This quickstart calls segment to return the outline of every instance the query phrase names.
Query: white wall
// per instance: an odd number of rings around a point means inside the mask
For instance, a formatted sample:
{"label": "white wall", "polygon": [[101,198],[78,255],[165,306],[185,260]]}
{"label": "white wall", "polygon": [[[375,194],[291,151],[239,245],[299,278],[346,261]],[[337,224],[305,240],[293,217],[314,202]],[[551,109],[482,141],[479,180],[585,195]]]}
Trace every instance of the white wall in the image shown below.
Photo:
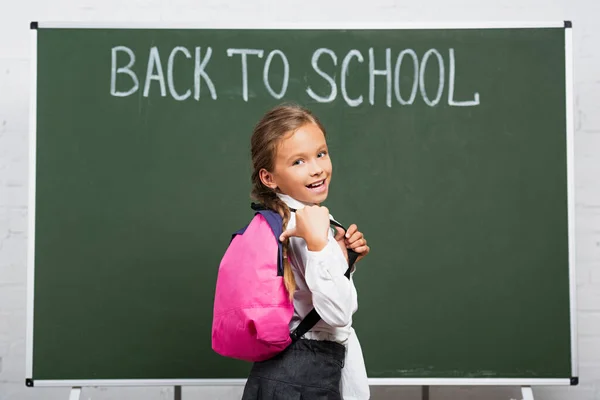
{"label": "white wall", "polygon": [[[576,220],[580,382],[579,387],[534,387],[535,399],[552,400],[600,400],[600,189],[598,185],[600,174],[600,18],[600,0],[425,0],[417,1],[395,0],[372,0],[353,4],[348,0],[307,0],[301,1],[233,0],[229,2],[218,0],[0,0],[0,400],[32,399],[68,399],[68,389],[25,388],[25,283],[26,269],[28,169],[28,128],[30,43],[29,21],[195,21],[200,27],[203,21],[226,20],[233,22],[246,20],[290,22],[315,21],[389,21],[478,20],[572,20],[574,24],[576,195]],[[173,399],[172,388],[90,388],[83,391],[82,399],[119,399],[143,400]],[[521,398],[517,388],[432,388],[431,399],[487,400]],[[225,388],[183,388],[184,399],[235,399],[240,397],[241,387]],[[373,388],[373,399],[420,399],[420,388],[381,388]]]}

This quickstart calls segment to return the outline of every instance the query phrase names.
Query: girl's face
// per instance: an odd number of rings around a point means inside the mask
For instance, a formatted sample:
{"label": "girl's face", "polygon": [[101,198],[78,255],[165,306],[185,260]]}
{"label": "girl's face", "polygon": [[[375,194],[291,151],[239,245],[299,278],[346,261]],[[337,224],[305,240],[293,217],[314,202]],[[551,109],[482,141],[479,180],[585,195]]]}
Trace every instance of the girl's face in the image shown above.
{"label": "girl's face", "polygon": [[294,132],[286,135],[279,141],[276,152],[274,171],[270,172],[264,169],[259,172],[263,184],[284,194],[288,195],[301,202],[313,204],[321,204],[327,197],[329,184],[331,180],[332,167],[324,134],[316,124],[310,123],[301,127]]}

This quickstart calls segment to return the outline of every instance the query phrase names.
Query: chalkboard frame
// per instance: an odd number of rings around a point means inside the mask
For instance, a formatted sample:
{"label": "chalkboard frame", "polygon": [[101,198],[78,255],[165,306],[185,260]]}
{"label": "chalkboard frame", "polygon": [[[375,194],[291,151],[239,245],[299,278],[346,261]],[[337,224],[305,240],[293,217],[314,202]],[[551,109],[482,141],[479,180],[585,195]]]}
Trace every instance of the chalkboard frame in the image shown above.
{"label": "chalkboard frame", "polygon": [[187,23],[75,23],[31,22],[31,49],[29,143],[29,178],[27,271],[26,386],[65,387],[104,386],[132,386],[243,385],[246,379],[225,379],[211,380],[201,379],[119,380],[33,380],[33,340],[35,264],[35,238],[36,148],[37,72],[37,29],[63,28],[116,29],[120,28],[159,29],[320,29],[328,30],[347,29],[473,29],[504,28],[508,29],[531,28],[565,28],[566,101],[567,163],[568,190],[569,278],[571,345],[571,365],[572,377],[568,379],[541,379],[451,378],[369,378],[370,385],[467,385],[488,386],[577,385],[578,381],[577,329],[576,316],[575,241],[574,130],[573,90],[573,60],[572,25],[570,21],[545,22],[465,22],[403,23],[399,24],[381,23],[305,23],[297,24],[272,22],[261,24],[249,21],[234,24],[217,22],[197,24]]}

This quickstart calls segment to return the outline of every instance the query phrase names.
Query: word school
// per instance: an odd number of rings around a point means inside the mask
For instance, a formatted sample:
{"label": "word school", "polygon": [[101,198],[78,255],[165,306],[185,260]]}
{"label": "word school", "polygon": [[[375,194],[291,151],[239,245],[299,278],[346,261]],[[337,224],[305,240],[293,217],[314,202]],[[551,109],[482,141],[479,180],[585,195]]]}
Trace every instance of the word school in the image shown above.
{"label": "word school", "polygon": [[[318,91],[308,86],[305,91],[312,99],[320,103],[335,102],[340,95],[349,107],[357,107],[366,102],[371,105],[375,104],[376,81],[380,90],[386,89],[386,106],[392,107],[393,102],[402,105],[412,105],[418,94],[426,105],[433,107],[446,99],[448,105],[462,107],[478,106],[480,102],[479,93],[474,92],[471,99],[458,100],[454,97],[456,70],[454,48],[449,48],[444,54],[436,49],[430,49],[420,58],[413,49],[405,49],[394,55],[395,61],[392,66],[392,49],[385,48],[385,65],[375,66],[375,50],[370,47],[366,58],[360,50],[352,49],[342,56],[327,48],[319,48],[312,53],[311,66],[327,85],[329,90]],[[168,56],[166,76],[164,72],[160,54],[157,47],[151,47],[143,84],[143,96],[148,97],[152,83],[159,84],[161,96],[166,97],[168,93],[176,101],[183,101],[192,97],[196,100],[200,100],[202,83],[206,86],[208,93],[213,100],[217,100],[218,92],[206,69],[214,50],[210,47],[194,47],[194,58],[188,48],[179,46],[173,48]],[[229,48],[225,51],[229,59],[239,62],[241,71],[242,99],[248,102],[249,61],[255,62],[254,58],[264,60],[262,64],[262,83],[270,95],[276,99],[282,99],[287,91],[290,75],[290,65],[284,52],[277,49],[267,52],[262,49],[238,48]],[[127,46],[116,46],[111,49],[111,95],[117,97],[127,97],[140,90],[140,79],[132,69],[136,60],[135,53]],[[364,63],[368,62],[368,100],[360,93],[349,93],[345,83],[351,78],[349,68],[352,63]],[[184,91],[176,88],[173,70],[175,62],[187,62],[181,57],[194,61],[194,86]],[[400,86],[402,68],[405,63],[413,63],[412,86],[410,93],[401,93]],[[426,92],[425,73],[429,65],[437,63],[437,89],[434,94]],[[283,77],[274,83],[269,74],[272,63],[276,60],[283,65]],[[332,76],[319,67],[324,64],[339,67],[339,74]],[[448,73],[443,55],[447,56],[448,64]],[[447,97],[442,96],[447,88]],[[339,76],[339,83],[334,77]]]}

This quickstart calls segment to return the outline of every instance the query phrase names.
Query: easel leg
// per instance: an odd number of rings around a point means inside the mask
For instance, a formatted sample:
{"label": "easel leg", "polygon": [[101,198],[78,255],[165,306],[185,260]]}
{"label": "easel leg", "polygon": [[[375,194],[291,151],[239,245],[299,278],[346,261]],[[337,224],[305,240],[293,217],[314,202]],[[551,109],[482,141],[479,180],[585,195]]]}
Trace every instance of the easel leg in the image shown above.
{"label": "easel leg", "polygon": [[531,387],[527,386],[521,388],[523,398],[523,400],[534,400],[532,389]]}
{"label": "easel leg", "polygon": [[182,400],[182,390],[181,386],[175,386],[174,389],[174,400]]}
{"label": "easel leg", "polygon": [[71,390],[69,400],[79,400],[80,398],[81,392],[81,388],[79,387],[73,387]]}
{"label": "easel leg", "polygon": [[422,386],[422,400],[429,400],[429,386]]}

